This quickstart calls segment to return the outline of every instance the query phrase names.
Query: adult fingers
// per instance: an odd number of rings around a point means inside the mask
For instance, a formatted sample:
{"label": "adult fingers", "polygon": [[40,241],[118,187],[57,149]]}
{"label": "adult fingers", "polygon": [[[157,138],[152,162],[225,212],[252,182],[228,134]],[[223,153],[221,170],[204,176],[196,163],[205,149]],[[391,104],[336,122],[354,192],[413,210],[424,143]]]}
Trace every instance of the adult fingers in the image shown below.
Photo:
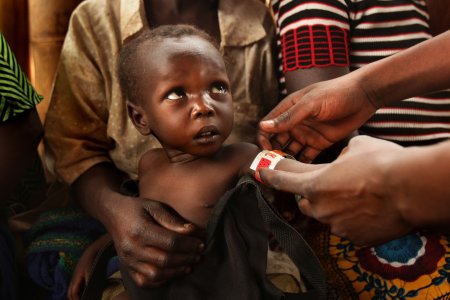
{"label": "adult fingers", "polygon": [[315,183],[321,169],[303,173],[292,172],[288,172],[276,170],[264,169],[259,170],[260,176],[263,182],[268,185],[275,189],[296,194],[301,195],[307,198],[311,198],[309,196],[314,194],[318,192],[315,187]]}
{"label": "adult fingers", "polygon": [[386,152],[389,148],[393,150],[402,149],[403,147],[397,144],[392,142],[371,137],[362,135],[351,138],[347,146],[341,152],[340,157],[347,158],[356,155],[360,155],[363,153],[367,153],[381,150]]}
{"label": "adult fingers", "polygon": [[148,244],[171,252],[182,253],[192,253],[202,251],[204,246],[203,242],[194,236],[201,230],[194,225],[188,222],[181,217],[172,209],[162,204],[152,201],[148,201],[144,209],[151,217],[156,224],[153,224],[156,226],[151,226],[151,230],[148,228],[142,228],[142,232],[140,233],[144,238],[144,242]]}
{"label": "adult fingers", "polygon": [[271,142],[274,135],[274,134],[260,130],[258,130],[257,137],[257,141],[259,145],[262,149],[271,150],[273,149],[272,142]]}
{"label": "adult fingers", "polygon": [[283,149],[289,145],[291,141],[291,137],[289,133],[288,132],[285,132],[281,133],[274,135],[271,139],[272,148],[277,149]]}
{"label": "adult fingers", "polygon": [[316,106],[308,103],[299,104],[300,100],[304,93],[293,93],[284,99],[279,105],[260,122],[260,127],[262,131],[273,133],[277,133],[284,132],[288,131],[303,121],[316,114]]}
{"label": "adult fingers", "polygon": [[305,147],[300,142],[293,140],[289,143],[289,145],[283,149],[284,152],[293,156],[297,156],[297,154]]}
{"label": "adult fingers", "polygon": [[152,218],[156,222],[160,225],[169,230],[182,234],[193,234],[197,230],[195,225],[187,221],[180,216],[171,208],[158,202],[150,200],[144,201],[144,209]]}
{"label": "adult fingers", "polygon": [[132,253],[124,253],[123,255],[127,258],[129,262],[127,265],[134,269],[141,265],[151,265],[161,269],[168,268],[185,268],[190,266],[200,260],[200,254],[196,253],[183,253],[166,251],[156,247],[149,246],[140,251],[136,251]]}
{"label": "adult fingers", "polygon": [[280,170],[287,172],[302,173],[309,172],[321,169],[327,166],[329,164],[309,164],[290,159],[282,159],[284,160],[279,161],[277,165],[277,169]]}
{"label": "adult fingers", "polygon": [[[257,135],[257,139],[259,144],[263,149],[267,149],[269,150],[273,148],[271,142],[274,133],[288,132],[288,130],[286,129],[282,120],[289,120],[291,115],[295,111],[291,111],[291,109],[295,104],[295,99],[291,94],[284,99],[271,111],[267,114],[259,124],[259,129]],[[278,124],[282,124],[280,128],[278,128]]]}
{"label": "adult fingers", "polygon": [[190,272],[192,268],[192,265],[200,260],[200,256],[196,255],[188,255],[172,253],[167,252],[155,247],[148,247],[143,249],[145,251],[137,251],[131,254],[130,253],[126,254],[122,253],[119,257],[124,266],[130,271],[130,275],[139,286],[153,287],[158,286],[173,278]]}
{"label": "adult fingers", "polygon": [[303,214],[309,217],[314,218],[314,216],[312,206],[309,200],[305,198],[301,198],[297,203],[300,210]]}
{"label": "adult fingers", "polygon": [[314,159],[320,152],[320,151],[311,147],[304,147],[302,151],[297,155],[297,159],[301,162],[306,163],[311,163]]}
{"label": "adult fingers", "polygon": [[158,268],[154,266],[145,264],[141,264],[128,269],[130,275],[136,284],[141,287],[157,287],[176,277],[189,273],[192,269],[188,267],[168,268]]}
{"label": "adult fingers", "polygon": [[327,139],[322,132],[317,130],[314,126],[310,124],[307,121],[302,124],[297,126],[290,131],[293,139],[303,145],[303,146],[298,157],[300,161],[305,162],[311,162],[320,152],[329,147],[334,143]]}
{"label": "adult fingers", "polygon": [[[134,233],[134,236],[139,238],[144,247],[154,247],[170,253],[180,253],[196,255],[202,251],[204,247],[203,241],[197,237],[185,234],[181,234],[156,224],[150,222],[145,226],[144,226]],[[137,250],[135,249],[128,249],[130,253]]]}

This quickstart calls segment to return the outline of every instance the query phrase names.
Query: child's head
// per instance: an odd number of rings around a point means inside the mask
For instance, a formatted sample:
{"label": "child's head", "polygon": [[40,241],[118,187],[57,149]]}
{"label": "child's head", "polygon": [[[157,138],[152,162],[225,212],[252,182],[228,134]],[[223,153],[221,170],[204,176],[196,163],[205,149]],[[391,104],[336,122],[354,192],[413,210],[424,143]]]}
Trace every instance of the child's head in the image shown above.
{"label": "child's head", "polygon": [[136,127],[142,135],[154,134],[166,150],[171,149],[198,155],[208,155],[217,151],[231,132],[233,124],[232,99],[230,92],[230,85],[223,59],[211,37],[204,32],[191,26],[185,25],[167,25],[145,32],[125,43],[121,51],[119,61],[119,77],[122,90],[124,95],[127,99],[128,114]]}

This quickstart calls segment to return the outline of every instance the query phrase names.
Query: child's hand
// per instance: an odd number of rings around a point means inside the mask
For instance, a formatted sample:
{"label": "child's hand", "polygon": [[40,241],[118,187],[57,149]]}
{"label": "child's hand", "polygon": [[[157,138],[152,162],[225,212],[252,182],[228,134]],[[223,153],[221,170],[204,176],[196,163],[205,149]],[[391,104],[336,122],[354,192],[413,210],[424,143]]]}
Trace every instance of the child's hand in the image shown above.
{"label": "child's hand", "polygon": [[75,268],[68,290],[68,300],[79,300],[86,285],[88,281],[93,264],[98,252],[111,240],[109,234],[105,234],[89,246],[83,253]]}

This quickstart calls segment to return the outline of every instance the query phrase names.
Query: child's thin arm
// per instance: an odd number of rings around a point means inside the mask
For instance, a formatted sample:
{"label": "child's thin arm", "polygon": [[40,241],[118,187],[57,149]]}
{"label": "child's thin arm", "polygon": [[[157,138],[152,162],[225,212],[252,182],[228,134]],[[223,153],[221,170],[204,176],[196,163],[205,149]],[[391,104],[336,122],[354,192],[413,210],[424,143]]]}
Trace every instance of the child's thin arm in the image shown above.
{"label": "child's thin arm", "polygon": [[111,240],[110,234],[106,234],[101,237],[92,243],[83,253],[74,271],[69,287],[68,292],[68,296],[69,300],[76,300],[80,299],[82,292],[87,284],[94,261],[99,251],[108,244]]}

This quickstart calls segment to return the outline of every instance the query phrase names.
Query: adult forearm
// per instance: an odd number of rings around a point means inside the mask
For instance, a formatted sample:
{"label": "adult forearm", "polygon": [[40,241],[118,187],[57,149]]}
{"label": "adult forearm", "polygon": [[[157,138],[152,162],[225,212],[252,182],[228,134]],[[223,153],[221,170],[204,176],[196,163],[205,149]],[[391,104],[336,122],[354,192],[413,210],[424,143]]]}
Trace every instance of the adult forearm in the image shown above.
{"label": "adult forearm", "polygon": [[33,160],[37,158],[37,147],[43,135],[43,129],[38,115],[35,109],[22,113],[14,119],[0,125],[0,202],[5,200],[30,166]]}
{"label": "adult forearm", "polygon": [[446,141],[432,146],[423,147],[407,148],[394,162],[389,170],[390,178],[390,189],[393,195],[392,199],[397,202],[398,208],[404,219],[414,226],[420,228],[433,227],[448,228],[450,221],[450,186],[449,182],[450,174],[450,141]]}
{"label": "adult forearm", "polygon": [[328,80],[342,76],[349,73],[349,67],[341,67],[329,66],[331,67],[321,68],[300,69],[293,71],[287,72],[285,75],[287,93],[290,94],[307,86],[315,83]]}
{"label": "adult forearm", "polygon": [[359,82],[377,107],[381,107],[406,98],[419,95],[438,90],[445,89],[450,87],[450,30],[434,38],[391,56],[366,66],[358,70],[353,72],[349,75]]}
{"label": "adult forearm", "polygon": [[117,202],[115,200],[119,194],[121,182],[126,178],[125,174],[121,172],[113,165],[109,163],[102,163],[94,166],[79,177],[73,184],[73,188],[77,200],[83,208],[95,218],[101,221],[104,225],[108,227],[108,224],[111,220],[111,218],[117,210]]}

